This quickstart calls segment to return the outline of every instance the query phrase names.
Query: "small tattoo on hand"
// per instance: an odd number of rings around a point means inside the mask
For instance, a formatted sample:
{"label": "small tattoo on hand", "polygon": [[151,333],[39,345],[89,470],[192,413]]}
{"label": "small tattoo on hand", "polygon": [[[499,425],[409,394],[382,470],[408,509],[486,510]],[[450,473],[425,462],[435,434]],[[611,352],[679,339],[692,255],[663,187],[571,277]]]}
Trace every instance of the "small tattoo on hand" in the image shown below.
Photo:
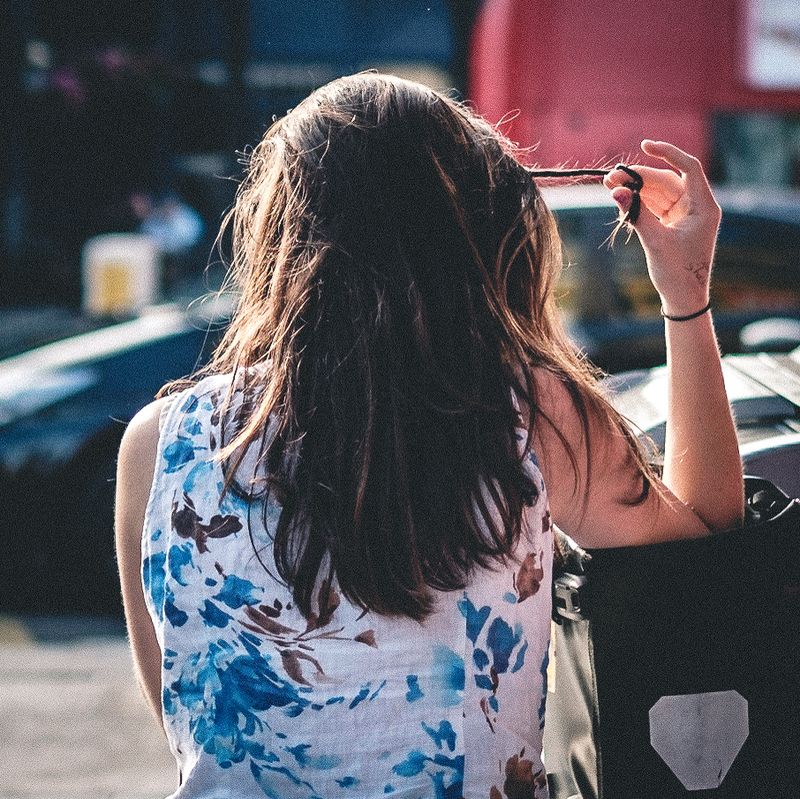
{"label": "small tattoo on hand", "polygon": [[685,269],[693,274],[700,285],[705,285],[709,276],[710,268],[709,266],[702,263],[691,263],[684,266]]}

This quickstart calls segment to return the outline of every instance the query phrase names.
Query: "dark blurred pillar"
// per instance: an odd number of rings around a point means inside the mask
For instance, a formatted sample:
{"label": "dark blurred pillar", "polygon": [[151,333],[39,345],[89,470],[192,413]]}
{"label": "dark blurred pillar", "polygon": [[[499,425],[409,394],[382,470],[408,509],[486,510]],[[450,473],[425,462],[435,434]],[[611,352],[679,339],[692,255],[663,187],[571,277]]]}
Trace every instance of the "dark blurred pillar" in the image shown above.
{"label": "dark blurred pillar", "polygon": [[448,0],[448,4],[453,32],[454,50],[450,69],[455,87],[464,98],[466,96],[468,79],[468,68],[470,44],[472,31],[482,0]]}
{"label": "dark blurred pillar", "polygon": [[230,88],[228,98],[230,110],[229,146],[233,150],[241,148],[249,127],[247,92],[244,79],[244,71],[250,56],[250,0],[231,0],[224,4],[227,35],[224,39],[223,58],[228,67],[230,78]]}
{"label": "dark blurred pillar", "polygon": [[23,98],[22,79],[24,64],[24,38],[20,22],[23,16],[20,2],[0,3],[0,306],[12,305],[17,292],[17,285],[21,278],[21,247],[24,231],[24,201],[22,151],[21,147]]}

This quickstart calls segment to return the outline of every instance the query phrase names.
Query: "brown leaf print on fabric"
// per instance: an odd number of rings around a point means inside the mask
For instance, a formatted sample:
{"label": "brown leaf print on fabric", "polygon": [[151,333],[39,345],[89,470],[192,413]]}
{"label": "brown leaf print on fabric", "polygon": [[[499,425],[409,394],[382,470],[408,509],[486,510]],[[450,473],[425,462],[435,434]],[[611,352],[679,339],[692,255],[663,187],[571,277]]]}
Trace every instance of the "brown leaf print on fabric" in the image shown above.
{"label": "brown leaf print on fabric", "polygon": [[524,748],[520,754],[512,756],[506,763],[505,773],[506,777],[503,788],[506,799],[533,799],[535,788],[535,780],[533,772],[533,762],[524,758]]}
{"label": "brown leaf print on fabric", "polygon": [[324,675],[324,671],[319,661],[305,653],[297,650],[285,650],[280,652],[285,671],[292,680],[304,685],[312,685],[305,678],[303,674],[301,660],[309,662],[314,666],[317,675]]}
{"label": "brown leaf print on fabric", "polygon": [[542,534],[546,533],[550,530],[551,526],[551,516],[549,508],[545,512],[542,518]]}
{"label": "brown leaf print on fabric", "polygon": [[235,533],[242,529],[242,522],[234,515],[214,515],[207,523],[203,523],[190,497],[184,493],[183,498],[183,507],[179,508],[178,502],[174,502],[172,508],[172,526],[180,538],[195,539],[198,552],[203,553],[208,551],[207,542],[208,538],[223,538]]}
{"label": "brown leaf print on fabric", "polygon": [[211,518],[206,526],[208,538],[223,538],[233,534],[242,529],[241,521],[235,515],[229,515],[225,516],[217,514]]}
{"label": "brown leaf print on fabric", "polygon": [[330,578],[322,581],[318,593],[318,613],[313,612],[308,616],[306,633],[325,627],[330,623],[335,612],[340,604],[340,597],[338,593],[332,586],[332,579]]}
{"label": "brown leaf print on fabric", "polygon": [[500,791],[496,786],[492,786],[490,790],[489,799],[504,799]]}
{"label": "brown leaf print on fabric", "polygon": [[219,405],[220,393],[215,391],[208,396],[213,409],[210,419],[211,425],[216,428],[220,422],[220,409]]}
{"label": "brown leaf print on fabric", "polygon": [[331,628],[335,612],[341,601],[339,594],[332,586],[332,579],[323,581],[318,592],[318,613],[313,613],[306,621],[306,628],[301,631],[278,622],[283,610],[291,610],[291,602],[284,606],[277,598],[270,604],[244,607],[247,621],[240,618],[237,622],[245,628],[270,640],[280,653],[284,670],[290,679],[302,685],[309,686],[308,673],[303,671],[303,661],[313,665],[317,679],[328,680],[319,661],[310,654],[314,651],[313,642],[320,639],[356,642],[378,649],[374,630],[368,628],[352,638],[340,635],[345,627]]}
{"label": "brown leaf print on fabric", "polygon": [[482,697],[479,704],[482,711],[489,727],[492,733],[495,733],[495,729],[490,717],[490,709],[488,705],[488,701],[487,697]]}
{"label": "brown leaf print on fabric", "polygon": [[304,677],[302,673],[302,668],[299,660],[295,652],[289,651],[281,651],[281,656],[284,669],[289,677],[296,682],[308,686],[312,685]]}
{"label": "brown leaf print on fabric", "polygon": [[517,602],[520,603],[538,592],[544,575],[544,571],[541,562],[541,553],[528,553],[522,563],[519,571],[514,575],[513,582],[514,588],[517,594]]}
{"label": "brown leaf print on fabric", "polygon": [[[327,582],[319,594],[323,601],[322,614],[313,613],[306,621],[306,628],[302,631],[284,625],[277,621],[284,609],[291,610],[291,603],[287,604],[285,608],[279,600],[274,600],[272,604],[262,604],[257,607],[249,606],[244,609],[249,621],[240,620],[239,623],[246,628],[270,639],[278,646],[287,647],[296,647],[310,651],[315,651],[308,643],[318,639],[331,639],[347,641],[355,641],[377,648],[374,630],[365,630],[354,638],[340,636],[344,628],[329,629],[335,609],[339,606],[340,600],[338,593]],[[298,657],[307,658],[302,654],[297,652]]]}
{"label": "brown leaf print on fabric", "polygon": [[[485,697],[480,700],[480,705],[490,729],[493,733],[495,732],[494,725],[490,717],[491,708],[487,697]],[[499,686],[499,676],[494,666],[491,666],[489,674],[492,687],[492,696],[496,696],[497,690]],[[498,719],[495,715],[495,721]]]}
{"label": "brown leaf print on fabric", "polygon": [[259,610],[271,618],[278,618],[281,614],[281,610],[273,606],[265,605],[260,605]]}
{"label": "brown leaf print on fabric", "polygon": [[254,631],[262,634],[267,633],[274,636],[289,635],[294,635],[299,632],[295,629],[290,628],[281,624],[265,612],[266,609],[273,611],[269,606],[261,605],[258,609],[251,606],[245,607],[245,613],[255,626],[243,622],[243,626]]}
{"label": "brown leaf print on fabric", "polygon": [[370,629],[355,636],[353,640],[358,642],[363,643],[374,648],[378,648],[376,643],[374,630]]}

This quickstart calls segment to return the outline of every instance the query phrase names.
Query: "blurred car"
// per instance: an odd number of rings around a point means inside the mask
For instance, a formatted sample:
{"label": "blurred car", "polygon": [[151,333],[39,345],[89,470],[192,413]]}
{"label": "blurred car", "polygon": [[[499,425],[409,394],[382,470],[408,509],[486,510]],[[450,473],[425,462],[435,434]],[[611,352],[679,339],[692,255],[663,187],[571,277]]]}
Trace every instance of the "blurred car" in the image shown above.
{"label": "blurred car", "polygon": [[[63,615],[118,615],[122,614],[113,549],[113,502],[116,453],[126,422],[169,380],[191,372],[208,355],[219,334],[219,325],[193,319],[179,309],[167,307],[141,318],[42,347],[0,362],[0,500],[4,511],[0,519],[0,613]],[[769,479],[793,497],[800,493],[800,347],[790,354],[752,354],[727,356],[723,362],[727,390],[735,412],[746,472]],[[663,448],[667,397],[665,368],[627,371],[604,381],[618,409]]]}
{"label": "blurred car", "polygon": [[116,454],[125,425],[139,409],[149,402],[164,383],[192,372],[207,356],[217,339],[217,325],[173,306],[164,306],[133,320],[55,342],[0,361],[0,545],[0,612],[35,614],[121,614],[121,609],[113,546],[113,506]]}
{"label": "blurred car", "polygon": [[[626,242],[626,234],[621,233],[612,249],[605,244],[616,218],[616,209],[604,187],[596,185],[543,188],[544,199],[555,213],[563,242],[565,267],[559,286],[560,303],[575,343],[598,365],[609,372],[652,366],[665,362],[665,349],[659,299],[647,275],[644,254],[635,234]],[[724,353],[769,349],[786,351],[800,343],[800,192],[719,189],[714,190],[723,212],[712,281],[715,327]]]}
{"label": "blurred car", "polygon": [[[769,480],[790,497],[800,497],[800,361],[800,347],[789,353],[761,353],[728,355],[723,360],[723,373],[727,392],[736,420],[740,449],[746,474]],[[667,369],[662,367],[634,370],[607,377],[604,384],[618,410],[633,423],[636,430],[649,436],[661,452],[664,448],[667,413]]]}
{"label": "blurred car", "polygon": [[98,329],[109,324],[107,320],[88,317],[72,309],[54,306],[38,306],[36,307],[16,307],[0,309],[0,328],[3,334],[0,340],[0,361],[28,350],[72,336]]}
{"label": "blurred car", "polygon": [[[116,452],[126,422],[169,380],[188,374],[204,362],[218,338],[219,323],[193,317],[176,306],[166,306],[141,318],[72,337],[0,361],[0,535],[0,612],[55,614],[121,614],[113,550],[113,501]],[[603,246],[616,211],[601,187],[547,189],[546,198],[556,212],[569,263],[559,289],[572,334],[596,362],[610,371],[663,362],[663,325],[638,242],[620,240],[612,252]],[[713,287],[717,329],[725,351],[740,349],[743,330],[773,316],[800,322],[800,198],[718,192],[724,212]],[[788,355],[741,355],[725,358],[726,382],[736,413],[747,470],[772,480],[790,494],[800,494],[796,466],[800,452],[800,349]],[[658,441],[663,431],[666,398],[664,370],[638,370],[608,379],[620,410]],[[225,309],[205,315],[219,321]]]}

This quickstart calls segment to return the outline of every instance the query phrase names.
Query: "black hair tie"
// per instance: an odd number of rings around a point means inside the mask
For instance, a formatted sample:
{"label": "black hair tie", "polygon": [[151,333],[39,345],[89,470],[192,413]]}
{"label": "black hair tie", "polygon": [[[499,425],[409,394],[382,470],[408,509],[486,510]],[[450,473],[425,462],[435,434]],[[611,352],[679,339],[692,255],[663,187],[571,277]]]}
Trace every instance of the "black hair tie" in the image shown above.
{"label": "black hair tie", "polygon": [[627,223],[632,225],[637,222],[641,209],[640,191],[644,184],[642,176],[632,168],[624,164],[617,164],[613,170],[599,169],[574,169],[548,170],[528,169],[529,174],[537,178],[600,177],[604,177],[614,171],[621,170],[631,179],[622,185],[632,192],[631,204],[626,214],[620,221],[621,225]]}
{"label": "black hair tie", "polygon": [[623,164],[616,164],[615,171],[620,170],[626,173],[632,179],[623,185],[632,191],[631,204],[627,212],[622,221],[632,224],[635,224],[638,219],[641,209],[641,204],[640,191],[644,185],[644,181],[640,174],[628,166]]}

